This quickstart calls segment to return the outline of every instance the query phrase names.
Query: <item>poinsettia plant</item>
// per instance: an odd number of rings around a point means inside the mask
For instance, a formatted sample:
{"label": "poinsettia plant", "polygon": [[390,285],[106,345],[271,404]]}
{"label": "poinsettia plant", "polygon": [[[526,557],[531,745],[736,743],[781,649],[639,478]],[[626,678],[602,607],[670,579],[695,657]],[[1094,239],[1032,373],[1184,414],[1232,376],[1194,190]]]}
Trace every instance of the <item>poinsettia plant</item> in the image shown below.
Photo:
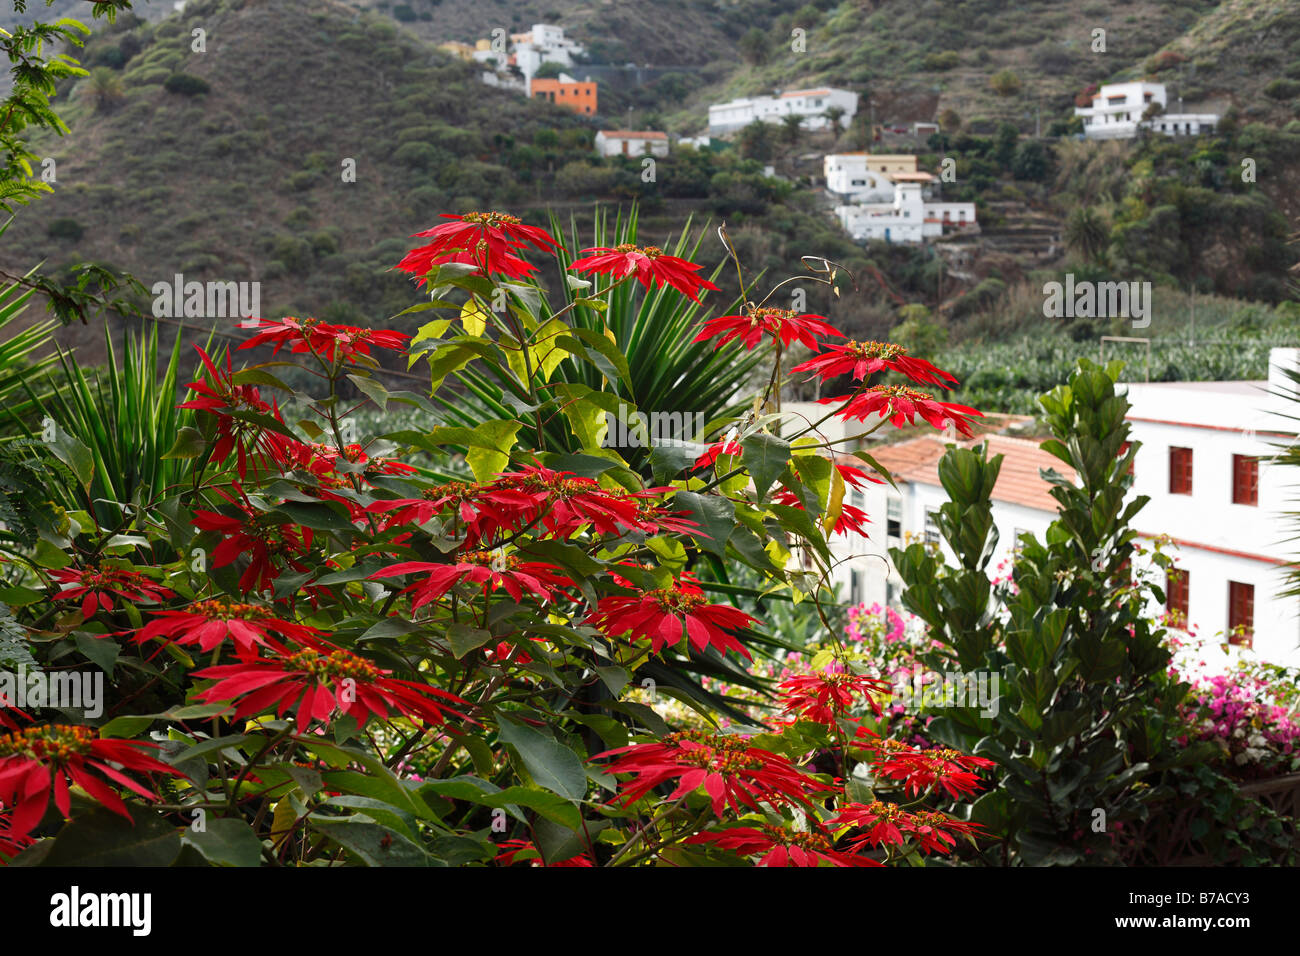
{"label": "poinsettia plant", "polygon": [[[954,378],[893,344],[847,341],[830,318],[779,308],[750,289],[724,229],[719,234],[742,287],[732,314],[695,319],[703,295],[718,289],[681,241],[670,251],[623,240],[569,252],[564,236],[498,212],[445,216],[399,264],[428,298],[404,313],[432,318],[413,334],[294,318],[240,323],[250,334],[231,354],[201,348],[198,375],[179,404],[196,415],[169,453],[185,477],[159,495],[117,505],[122,520],[104,527],[89,500],[31,548],[12,547],[5,583],[39,667],[96,666],[111,677],[104,713],[71,721],[9,698],[0,712],[0,855],[16,864],[75,862],[88,847],[131,864],[147,831],[150,862],[289,865],[871,865],[920,862],[979,832],[939,809],[977,793],[985,760],[940,747],[916,748],[870,729],[884,685],[831,627],[818,668],[776,685],[747,670],[778,646],[760,618],[731,604],[736,594],[824,602],[832,561],[827,535],[864,532],[867,516],[844,502],[845,489],[889,477],[865,454],[859,467],[833,461],[817,423],[784,422],[778,409],[786,374],[844,383],[825,414],[862,422],[865,431],[922,420],[966,433],[977,411],[936,397]],[[611,416],[650,413],[664,381],[627,356],[664,333],[646,315],[677,331],[661,350],[677,381],[740,383],[759,362],[771,363],[765,388],[749,402],[731,387],[705,391],[703,431],[625,453],[608,441]],[[410,409],[428,424],[359,435],[356,415],[365,407]],[[756,687],[771,703],[764,716],[738,712],[697,678]],[[391,391],[380,359],[428,369],[428,392]],[[320,384],[308,395],[280,377],[296,356]],[[690,727],[666,720],[660,699],[684,703],[700,718]],[[796,341],[819,354],[785,374],[783,352]],[[541,283],[543,256],[563,282],[557,305]],[[726,568],[744,566],[764,584],[753,590],[730,583]],[[816,259],[812,280],[834,285],[835,264]]]}

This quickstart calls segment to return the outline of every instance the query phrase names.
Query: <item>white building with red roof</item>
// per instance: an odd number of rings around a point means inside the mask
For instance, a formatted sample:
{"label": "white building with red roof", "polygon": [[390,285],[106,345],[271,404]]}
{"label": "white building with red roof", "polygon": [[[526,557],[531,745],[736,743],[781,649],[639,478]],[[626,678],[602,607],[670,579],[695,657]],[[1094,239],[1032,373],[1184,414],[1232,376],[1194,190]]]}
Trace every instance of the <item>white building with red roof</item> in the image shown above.
{"label": "white building with red roof", "polygon": [[[957,440],[934,433],[909,440],[868,450],[891,475],[898,489],[886,484],[872,484],[864,491],[849,491],[844,502],[863,509],[873,522],[868,536],[834,535],[831,540],[832,553],[837,562],[833,574],[841,600],[875,602],[899,608],[902,582],[888,557],[888,548],[901,547],[918,540],[935,543],[951,564],[956,559],[940,536],[934,517],[948,498],[938,478],[938,464],[950,444],[970,448],[988,440],[990,458],[1000,454],[1005,457],[991,498],[994,522],[1000,535],[990,567],[994,568],[1009,558],[1022,531],[1041,537],[1057,516],[1055,500],[1047,493],[1050,486],[1040,475],[1040,469],[1052,468],[1071,480],[1075,475],[1067,466],[1039,447],[1039,441],[999,434],[986,434],[974,439]],[[841,463],[863,466],[860,460],[851,456],[840,456]]]}

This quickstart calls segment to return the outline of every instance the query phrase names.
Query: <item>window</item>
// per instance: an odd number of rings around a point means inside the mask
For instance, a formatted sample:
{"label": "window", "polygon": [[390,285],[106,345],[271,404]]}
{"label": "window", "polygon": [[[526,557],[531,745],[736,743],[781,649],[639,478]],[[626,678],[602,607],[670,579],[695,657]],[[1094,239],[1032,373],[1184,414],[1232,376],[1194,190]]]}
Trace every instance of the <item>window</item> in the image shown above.
{"label": "window", "polygon": [[1254,506],[1258,506],[1258,457],[1243,455],[1232,455],[1232,503]]}
{"label": "window", "polygon": [[1014,528],[1011,546],[1012,550],[1018,553],[1023,547],[1021,540],[1022,535],[1028,535],[1031,533],[1026,529],[1018,528]]}
{"label": "window", "polygon": [[1192,495],[1192,449],[1183,447],[1169,447],[1169,493]]}
{"label": "window", "polygon": [[887,538],[902,539],[902,504],[900,499],[890,498],[887,502]]}
{"label": "window", "polygon": [[850,570],[850,603],[855,604],[861,603],[862,599],[861,590],[861,577],[859,572],[855,570]]}
{"label": "window", "polygon": [[891,607],[896,606],[898,602],[899,592],[898,583],[891,579],[886,581],[886,606]]}
{"label": "window", "polygon": [[1229,643],[1250,648],[1253,643],[1254,585],[1229,581]]}
{"label": "window", "polygon": [[864,492],[858,489],[853,489],[850,494],[850,504],[854,507],[861,509],[865,506],[865,497]]}
{"label": "window", "polygon": [[1185,629],[1188,618],[1189,596],[1189,576],[1188,571],[1174,568],[1168,571],[1166,577],[1166,608],[1173,626]]}
{"label": "window", "polygon": [[926,544],[932,544],[937,546],[940,542],[940,535],[937,520],[937,512],[927,509],[925,519],[925,527],[924,536]]}

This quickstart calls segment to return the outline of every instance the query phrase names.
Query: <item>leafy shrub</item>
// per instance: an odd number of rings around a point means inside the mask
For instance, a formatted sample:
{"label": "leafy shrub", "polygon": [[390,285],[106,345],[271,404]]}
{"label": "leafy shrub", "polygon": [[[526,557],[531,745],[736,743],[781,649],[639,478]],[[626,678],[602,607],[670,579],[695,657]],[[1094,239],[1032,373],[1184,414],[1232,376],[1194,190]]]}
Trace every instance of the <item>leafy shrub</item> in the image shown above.
{"label": "leafy shrub", "polygon": [[85,230],[76,219],[68,217],[61,217],[50,220],[45,233],[52,238],[79,241],[83,236]]}
{"label": "leafy shrub", "polygon": [[211,87],[206,81],[199,77],[185,73],[175,73],[168,77],[163,87],[169,92],[187,96],[201,95],[210,92]]}

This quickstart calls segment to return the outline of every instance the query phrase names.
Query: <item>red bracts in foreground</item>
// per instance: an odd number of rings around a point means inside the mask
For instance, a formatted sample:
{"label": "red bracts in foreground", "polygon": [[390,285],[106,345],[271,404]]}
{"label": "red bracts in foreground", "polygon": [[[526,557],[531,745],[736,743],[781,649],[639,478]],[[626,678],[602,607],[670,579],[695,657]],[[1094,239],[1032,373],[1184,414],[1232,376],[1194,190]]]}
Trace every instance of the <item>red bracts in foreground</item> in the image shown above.
{"label": "red bracts in foreground", "polygon": [[779,688],[784,701],[784,712],[797,714],[809,720],[832,726],[836,718],[847,713],[859,699],[865,701],[878,716],[882,710],[874,698],[873,693],[889,694],[891,686],[888,681],[855,674],[821,671],[810,675],[795,675],[781,682]]}
{"label": "red bracts in foreground", "polygon": [[469,705],[463,699],[429,685],[395,678],[366,659],[342,649],[306,648],[289,654],[272,658],[256,658],[193,672],[196,678],[214,680],[218,683],[197,695],[204,703],[236,701],[236,720],[265,712],[273,706],[278,717],[295,707],[296,721],[302,729],[314,720],[328,725],[335,711],[353,716],[362,728],[372,715],[383,719],[395,715],[441,725],[448,716],[467,717],[446,705]]}
{"label": "red bracts in foreground", "polygon": [[634,780],[624,784],[621,792],[622,806],[627,807],[661,784],[676,780],[678,785],[666,799],[672,801],[703,786],[710,799],[714,813],[720,819],[728,806],[737,813],[743,813],[742,807],[757,811],[760,802],[776,805],[800,804],[807,806],[811,795],[825,791],[823,786],[803,773],[783,756],[751,745],[747,737],[736,735],[716,735],[698,731],[680,731],[657,742],[638,744],[603,752],[592,759],[615,758],[604,769],[613,774],[631,773],[637,775]]}
{"label": "red bracts in foreground", "polygon": [[140,572],[128,569],[88,567],[80,569],[72,568],[55,569],[49,573],[53,579],[67,586],[53,596],[56,601],[82,598],[82,618],[89,619],[99,608],[110,612],[115,606],[112,594],[131,603],[156,602],[175,597],[175,593]]}
{"label": "red bracts in foreground", "polygon": [[[887,417],[895,427],[915,423],[915,416],[919,415],[935,428],[943,429],[950,421],[964,437],[973,435],[971,416],[982,417],[982,412],[960,404],[936,401],[930,394],[904,386],[874,386],[852,394],[844,408],[835,413],[839,418],[865,421],[875,415]],[[820,399],[820,403],[838,405],[845,402],[845,397]]]}
{"label": "red bracts in foreground", "polygon": [[101,777],[114,781],[148,800],[157,800],[155,794],[122,771],[128,770],[181,776],[180,772],[143,752],[157,745],[134,741],[102,739],[90,727],[49,724],[0,735],[0,804],[13,808],[10,824],[14,833],[27,834],[43,819],[52,793],[56,806],[66,819],[71,811],[69,784],[76,784],[109,809],[130,819],[122,799]]}
{"label": "red bracts in foreground", "polygon": [[835,850],[830,839],[820,831],[797,831],[785,826],[769,826],[753,827],[741,826],[719,831],[705,831],[688,838],[686,844],[710,844],[746,857],[761,855],[758,866],[775,867],[815,867],[824,862],[837,867],[866,866],[881,866],[876,861]]}
{"label": "red bracts in foreground", "polygon": [[923,359],[908,356],[903,346],[892,343],[850,341],[829,345],[824,352],[793,368],[792,373],[808,371],[825,381],[850,372],[854,381],[861,381],[868,376],[885,369],[898,372],[916,383],[951,388],[958,381],[955,377]]}
{"label": "red bracts in foreground", "polygon": [[583,250],[580,258],[574,261],[569,268],[582,274],[608,274],[619,280],[631,275],[648,291],[651,287],[670,286],[697,303],[699,290],[717,290],[718,286],[696,274],[704,267],[680,258],[668,255],[656,246],[638,247],[633,244],[623,244],[612,248],[600,247]]}
{"label": "red bracts in foreground", "polygon": [[948,749],[913,750],[899,741],[883,738],[873,744],[878,753],[878,760],[873,762],[876,776],[902,781],[907,793],[913,795],[922,793],[936,786],[944,790],[954,801],[973,794],[981,788],[977,769],[996,766],[994,761]]}
{"label": "red bracts in foreground", "polygon": [[733,607],[708,603],[701,589],[687,578],[682,578],[674,587],[639,592],[635,595],[602,597],[596,609],[585,621],[598,627],[610,638],[628,635],[633,639],[649,640],[656,654],[665,646],[675,645],[686,636],[697,650],[702,651],[711,646],[722,652],[733,649],[748,659],[751,655],[729,631],[747,628],[756,623],[756,619]]}
{"label": "red bracts in foreground", "polygon": [[849,827],[864,831],[846,845],[849,852],[856,852],[884,845],[904,846],[911,837],[917,841],[922,852],[949,853],[956,842],[954,834],[973,838],[979,831],[981,824],[956,820],[936,811],[929,810],[909,811],[896,804],[875,801],[867,804],[848,804],[841,809],[837,817],[827,823],[830,829]]}
{"label": "red bracts in foreground", "polygon": [[720,316],[706,321],[693,341],[700,342],[719,336],[714,348],[720,347],[737,338],[751,351],[766,337],[787,347],[796,340],[810,349],[818,348],[819,336],[844,338],[843,334],[825,321],[825,316],[798,313],[791,310],[764,307],[751,309],[748,314]]}
{"label": "red bracts in foreground", "polygon": [[595,480],[538,466],[530,466],[515,472],[502,473],[490,488],[492,494],[512,493],[526,502],[524,520],[518,524],[527,524],[539,519],[546,531],[558,537],[568,537],[589,525],[599,534],[620,534],[625,530],[645,530],[640,517],[640,500],[627,494],[604,489]]}
{"label": "red bracts in foreground", "polygon": [[257,646],[268,647],[289,653],[277,637],[300,644],[315,645],[324,640],[325,634],[315,628],[278,619],[272,610],[258,605],[234,603],[221,597],[197,602],[182,610],[161,610],[136,636],[137,643],[160,638],[184,645],[197,643],[203,653],[211,652],[229,637],[241,655],[255,654]]}
{"label": "red bracts in foreground", "polygon": [[371,346],[397,351],[403,350],[410,335],[394,331],[369,329],[325,323],[315,318],[286,317],[279,320],[258,319],[258,334],[240,346],[241,350],[274,342],[273,356],[285,345],[290,345],[293,353],[314,353],[331,364],[338,354],[351,361],[357,355],[371,356]]}
{"label": "red bracts in foreground", "polygon": [[481,551],[456,554],[454,563],[402,562],[373,573],[367,578],[373,580],[398,577],[410,574],[426,574],[425,578],[403,590],[413,593],[412,610],[439,598],[463,581],[489,588],[503,588],[517,602],[522,601],[524,591],[528,591],[544,602],[554,599],[557,589],[572,585],[570,581],[553,573],[558,570],[555,566],[538,562],[520,562],[516,557],[496,552]]}
{"label": "red bracts in foreground", "polygon": [[549,254],[558,248],[549,234],[541,228],[523,224],[517,217],[497,212],[471,212],[463,215],[441,214],[443,218],[451,221],[417,234],[413,237],[432,239],[427,245],[410,250],[396,268],[411,273],[423,286],[427,274],[436,266],[448,263],[473,264],[485,276],[497,275],[516,279],[525,278],[537,269],[517,255],[528,246]]}

